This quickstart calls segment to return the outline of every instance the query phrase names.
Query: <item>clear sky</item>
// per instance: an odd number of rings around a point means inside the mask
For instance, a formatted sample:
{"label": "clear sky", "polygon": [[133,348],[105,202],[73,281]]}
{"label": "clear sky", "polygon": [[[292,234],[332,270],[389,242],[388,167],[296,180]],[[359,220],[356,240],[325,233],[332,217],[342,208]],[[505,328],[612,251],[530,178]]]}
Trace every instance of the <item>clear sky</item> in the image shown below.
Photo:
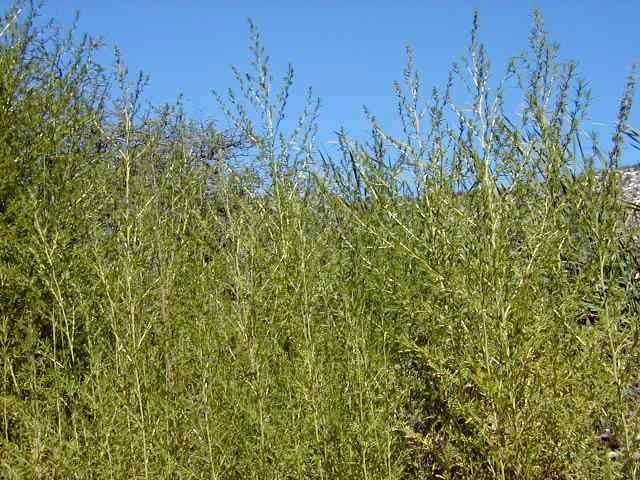
{"label": "clear sky", "polygon": [[[47,0],[43,14],[69,25],[76,10],[81,12],[79,31],[102,36],[109,46],[119,45],[132,75],[141,70],[152,77],[147,97],[155,103],[172,102],[183,92],[187,111],[197,117],[213,119],[222,127],[224,120],[211,93],[214,89],[224,94],[229,87],[238,89],[229,66],[234,65],[248,72],[250,59],[248,17],[259,27],[277,82],[283,75],[289,62],[297,72],[288,116],[293,117],[301,108],[306,88],[311,86],[322,101],[319,124],[318,146],[324,150],[335,137],[332,132],[343,126],[357,138],[365,138],[370,128],[361,106],[366,105],[389,131],[398,132],[398,124],[391,83],[402,78],[406,44],[414,47],[416,67],[422,72],[426,95],[433,86],[443,87],[452,62],[466,53],[474,8],[480,12],[480,40],[486,45],[493,67],[493,86],[504,71],[508,58],[526,48],[534,7],[540,8],[552,40],[560,44],[560,60],[578,60],[578,70],[589,82],[593,96],[593,105],[584,129],[597,131],[602,145],[608,148],[626,78],[634,61],[640,61],[640,1],[526,1],[522,0],[473,2],[459,1],[365,1],[359,0],[289,1]],[[637,91],[630,124],[640,128],[640,95]],[[623,164],[640,163],[640,152],[627,147]],[[102,59],[108,66],[114,62],[110,49]],[[3,11],[12,2],[0,0]]]}

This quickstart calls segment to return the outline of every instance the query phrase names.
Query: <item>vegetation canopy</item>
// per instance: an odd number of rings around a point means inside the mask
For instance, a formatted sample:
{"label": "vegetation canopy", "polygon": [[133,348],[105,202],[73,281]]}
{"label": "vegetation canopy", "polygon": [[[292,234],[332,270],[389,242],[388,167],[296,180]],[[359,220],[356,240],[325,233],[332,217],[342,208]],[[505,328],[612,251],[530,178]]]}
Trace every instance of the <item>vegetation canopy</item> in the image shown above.
{"label": "vegetation canopy", "polygon": [[[239,94],[216,95],[227,129],[187,118],[181,104],[142,107],[145,75],[132,82],[119,52],[112,72],[94,61],[101,42],[37,21],[38,7],[21,1],[6,11],[0,22],[0,345],[2,372],[0,416],[0,477],[9,479],[124,478],[322,478],[575,479],[640,477],[640,323],[640,277],[636,223],[629,221],[636,206],[619,185],[625,140],[638,149],[640,134],[627,123],[635,93],[635,68],[624,85],[611,153],[579,133],[591,97],[574,63],[560,63],[539,14],[534,13],[528,51],[514,58],[495,89],[475,14],[467,57],[452,67],[447,85],[425,97],[411,50],[395,92],[404,137],[389,135],[370,111],[371,139],[359,143],[341,129],[335,159],[314,146],[320,102],[311,95],[289,131],[284,124],[293,70],[275,87],[257,27],[249,24],[253,72],[236,72]],[[505,106],[507,87],[517,87],[525,106],[521,119],[510,118]],[[467,87],[473,109],[462,109],[451,92],[457,83]]]}

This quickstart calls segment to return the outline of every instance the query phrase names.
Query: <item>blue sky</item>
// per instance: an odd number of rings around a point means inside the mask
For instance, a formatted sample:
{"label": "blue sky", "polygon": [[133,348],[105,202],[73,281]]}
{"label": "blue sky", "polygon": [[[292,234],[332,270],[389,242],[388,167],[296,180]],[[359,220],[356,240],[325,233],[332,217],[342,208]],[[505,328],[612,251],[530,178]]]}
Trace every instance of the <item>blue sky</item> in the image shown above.
{"label": "blue sky", "polygon": [[[551,39],[560,44],[560,60],[578,60],[578,70],[589,82],[593,96],[593,105],[584,128],[598,132],[602,145],[608,147],[626,78],[634,61],[640,61],[640,34],[636,28],[640,19],[640,1],[490,1],[480,2],[446,1],[286,1],[48,0],[42,12],[68,26],[76,10],[81,12],[79,31],[102,36],[109,46],[101,60],[108,65],[113,64],[112,45],[120,47],[133,78],[140,69],[152,77],[146,97],[155,103],[172,102],[183,92],[187,111],[196,117],[214,119],[223,127],[224,120],[211,93],[214,89],[222,93],[237,87],[230,66],[235,65],[242,71],[248,71],[250,58],[248,16],[258,25],[277,83],[283,75],[288,63],[292,63],[296,74],[289,113],[290,119],[301,110],[306,88],[311,86],[322,101],[319,123],[318,147],[328,150],[334,131],[343,126],[357,138],[365,138],[370,128],[362,109],[365,104],[389,131],[398,132],[399,128],[392,88],[393,80],[401,80],[407,44],[414,49],[416,66],[422,74],[426,95],[433,86],[443,87],[452,62],[460,59],[467,49],[473,12],[477,8],[480,14],[480,39],[486,46],[493,68],[493,86],[504,71],[508,58],[526,48],[534,6],[541,10]],[[636,93],[636,103],[630,123],[640,128],[640,94]],[[627,148],[623,164],[640,162],[639,151]],[[0,0],[3,11],[11,2]]]}

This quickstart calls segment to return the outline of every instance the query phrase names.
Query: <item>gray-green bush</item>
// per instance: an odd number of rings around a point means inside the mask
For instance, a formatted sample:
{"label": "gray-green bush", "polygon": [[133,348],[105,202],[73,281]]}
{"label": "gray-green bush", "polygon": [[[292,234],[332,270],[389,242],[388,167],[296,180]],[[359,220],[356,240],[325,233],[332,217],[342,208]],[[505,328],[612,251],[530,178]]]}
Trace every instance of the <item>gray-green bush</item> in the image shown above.
{"label": "gray-green bush", "polygon": [[[87,37],[80,44],[33,24],[35,9],[21,3],[4,15],[0,40],[0,259],[2,390],[0,466],[4,478],[637,478],[639,446],[638,403],[638,247],[632,232],[621,228],[626,212],[616,181],[625,133],[634,142],[634,131],[627,124],[636,84],[633,71],[624,90],[612,152],[607,158],[595,145],[589,153],[578,132],[590,98],[574,64],[560,64],[536,14],[527,55],[515,58],[495,93],[490,90],[489,64],[474,20],[466,69],[454,65],[448,84],[424,102],[410,50],[403,84],[394,86],[406,138],[388,136],[371,113],[372,141],[365,146],[339,133],[340,159],[316,152],[314,145],[318,106],[312,95],[293,132],[280,127],[294,73],[292,69],[274,99],[269,70],[256,27],[250,26],[256,71],[249,76],[236,72],[243,97],[217,98],[231,126],[225,131],[187,119],[180,105],[141,109],[144,75],[132,85],[120,56],[110,74],[91,61],[99,44]],[[508,82],[520,87],[527,107],[518,126],[502,106]],[[470,89],[473,112],[458,110],[450,91],[458,76]]]}

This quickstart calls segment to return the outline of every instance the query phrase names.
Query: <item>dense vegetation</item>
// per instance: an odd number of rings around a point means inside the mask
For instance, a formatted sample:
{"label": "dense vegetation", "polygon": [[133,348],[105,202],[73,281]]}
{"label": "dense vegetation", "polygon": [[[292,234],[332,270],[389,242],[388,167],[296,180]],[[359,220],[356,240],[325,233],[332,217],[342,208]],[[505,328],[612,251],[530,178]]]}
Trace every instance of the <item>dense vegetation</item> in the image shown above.
{"label": "dense vegetation", "polygon": [[[490,91],[489,64],[474,20],[467,64],[454,65],[448,85],[425,99],[409,52],[403,84],[395,87],[405,138],[386,134],[373,115],[371,142],[362,145],[340,132],[340,158],[331,158],[313,147],[318,108],[312,96],[294,131],[283,131],[282,123],[292,71],[275,95],[258,32],[250,29],[256,71],[237,75],[242,95],[219,98],[229,129],[188,120],[180,105],[142,109],[140,100],[145,78],[131,84],[120,56],[111,74],[92,61],[98,42],[34,23],[34,9],[22,3],[2,17],[0,44],[0,343],[2,370],[0,418],[0,477],[5,478],[258,478],[475,478],[545,479],[638,478],[640,381],[638,247],[633,232],[622,228],[628,209],[620,200],[616,177],[625,139],[637,140],[637,132],[627,125],[635,89],[635,71],[624,88],[612,152],[604,155],[593,138],[590,150],[578,133],[590,96],[573,63],[560,64],[536,14],[527,54],[514,59],[497,91]],[[519,87],[526,106],[520,121],[509,117],[502,105],[507,85]],[[451,93],[458,79],[469,88],[473,111],[458,109]]]}

